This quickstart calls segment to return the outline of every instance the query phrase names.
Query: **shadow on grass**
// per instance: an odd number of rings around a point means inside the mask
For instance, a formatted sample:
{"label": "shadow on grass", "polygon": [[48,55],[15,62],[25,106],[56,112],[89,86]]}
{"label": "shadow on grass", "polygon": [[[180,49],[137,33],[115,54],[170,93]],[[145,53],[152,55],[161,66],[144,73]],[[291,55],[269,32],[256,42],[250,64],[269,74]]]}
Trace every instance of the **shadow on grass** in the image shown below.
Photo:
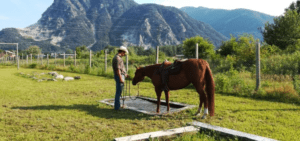
{"label": "shadow on grass", "polygon": [[72,110],[77,110],[85,112],[90,115],[101,118],[112,119],[137,119],[150,120],[150,118],[151,116],[139,113],[129,110],[125,110],[117,111],[113,109],[107,108],[99,108],[99,106],[97,105],[89,105],[79,104],[75,104],[73,105],[67,105],[69,106],[61,105],[44,105],[38,106],[18,107],[12,107],[11,109],[30,110],[65,110],[63,109]]}

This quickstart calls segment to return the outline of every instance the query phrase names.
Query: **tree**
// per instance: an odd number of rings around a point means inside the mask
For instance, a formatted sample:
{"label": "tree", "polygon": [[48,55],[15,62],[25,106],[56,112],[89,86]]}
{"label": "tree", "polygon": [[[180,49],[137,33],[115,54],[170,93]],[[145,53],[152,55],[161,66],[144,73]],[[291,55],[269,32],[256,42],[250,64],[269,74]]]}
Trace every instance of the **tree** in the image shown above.
{"label": "tree", "polygon": [[267,23],[265,24],[265,28],[263,32],[262,32],[264,39],[267,43],[271,45],[275,45],[279,47],[279,48],[283,50],[287,48],[287,46],[296,44],[298,40],[299,38],[300,40],[300,16],[297,12],[296,10],[289,10],[282,16],[280,16],[276,18],[274,18],[274,22],[273,24]]}
{"label": "tree", "polygon": [[298,12],[296,13],[300,13],[300,0],[297,0],[296,4],[294,1],[289,7],[290,8],[285,9],[286,12],[292,10],[292,11],[295,10]]}
{"label": "tree", "polygon": [[75,51],[76,49],[76,58],[80,59],[84,58],[88,58],[89,55],[88,50],[86,46],[78,46],[80,47],[76,47]]}
{"label": "tree", "polygon": [[26,49],[26,53],[29,54],[31,54],[35,56],[39,54],[41,54],[41,49],[37,46],[30,46],[30,47]]}
{"label": "tree", "polygon": [[67,49],[66,52],[66,54],[73,54],[74,53],[73,50],[69,49]]}
{"label": "tree", "polygon": [[234,66],[237,67],[243,66],[250,67],[255,63],[255,52],[256,42],[258,42],[254,39],[253,35],[245,34],[243,35],[242,35],[237,38],[233,36],[231,36],[231,39],[227,41],[223,42],[220,48],[219,54],[226,57],[226,56],[230,55],[230,56],[234,57],[235,61]]}
{"label": "tree", "polygon": [[199,36],[197,36],[185,40],[184,42],[183,40],[183,49],[184,49],[183,53],[186,57],[190,58],[194,58],[195,56],[195,51],[196,53],[195,46],[196,48],[196,43],[198,43],[199,50],[199,58],[207,58],[212,55],[214,54],[214,46],[211,42],[204,38]]}
{"label": "tree", "polygon": [[235,49],[237,48],[238,44],[236,37],[235,37],[231,35],[231,36],[230,40],[226,41],[223,41],[221,46],[220,47],[219,54],[223,56],[231,55],[236,54]]}
{"label": "tree", "polygon": [[5,51],[1,49],[0,48],[0,53],[3,53]]}

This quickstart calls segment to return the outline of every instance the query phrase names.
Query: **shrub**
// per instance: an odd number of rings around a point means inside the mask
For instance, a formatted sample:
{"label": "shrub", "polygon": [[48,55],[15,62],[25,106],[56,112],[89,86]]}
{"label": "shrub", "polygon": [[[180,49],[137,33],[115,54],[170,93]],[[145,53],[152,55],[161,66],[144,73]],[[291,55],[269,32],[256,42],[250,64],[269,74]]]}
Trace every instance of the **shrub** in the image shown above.
{"label": "shrub", "polygon": [[84,73],[87,74],[89,74],[91,71],[91,69],[88,63],[85,67]]}
{"label": "shrub", "polygon": [[72,63],[69,68],[69,69],[71,72],[75,72],[75,67]]}
{"label": "shrub", "polygon": [[37,64],[35,63],[31,64],[30,63],[29,68],[36,68],[37,66]]}

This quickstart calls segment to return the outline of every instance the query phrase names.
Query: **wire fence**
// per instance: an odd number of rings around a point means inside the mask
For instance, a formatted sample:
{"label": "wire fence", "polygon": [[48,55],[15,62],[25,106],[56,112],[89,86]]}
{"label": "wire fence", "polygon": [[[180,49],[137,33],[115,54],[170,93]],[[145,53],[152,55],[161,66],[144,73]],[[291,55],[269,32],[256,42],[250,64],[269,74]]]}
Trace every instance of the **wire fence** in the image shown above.
{"label": "wire fence", "polygon": [[[251,64],[245,63],[240,67],[233,67],[230,57],[219,59],[209,58],[207,60],[213,73],[215,84],[215,88],[217,92],[242,96],[249,96],[264,99],[270,99],[293,103],[300,103],[300,99],[299,95],[300,89],[299,84],[300,77],[299,72],[300,60],[299,62],[300,53],[289,54],[285,55],[274,55],[271,57],[264,57],[260,59],[259,49],[259,45],[257,45],[256,56],[255,62]],[[33,67],[31,68],[39,67],[43,69],[67,71],[79,73],[83,73],[102,76],[105,76],[113,78],[114,76],[112,68],[112,60],[115,54],[109,54],[106,50],[104,54],[98,56],[90,52],[89,56],[85,59],[77,59],[76,54],[59,54],[57,53],[37,55],[25,55],[19,54],[20,60],[20,65],[24,67]],[[165,59],[172,61],[176,59],[172,57],[166,58],[160,58],[158,56],[139,56],[124,58],[124,61],[127,67],[128,72],[131,77],[133,77],[135,71],[134,64],[144,64],[145,66],[157,63],[161,63]],[[0,55],[0,64],[4,65],[7,64],[15,65],[17,60],[16,56],[2,55],[2,58]],[[151,81],[148,77],[145,81]],[[159,54],[159,49],[157,49],[157,54]],[[197,51],[198,46],[194,49]],[[144,90],[148,88],[140,88]],[[193,85],[188,87],[193,88]]]}

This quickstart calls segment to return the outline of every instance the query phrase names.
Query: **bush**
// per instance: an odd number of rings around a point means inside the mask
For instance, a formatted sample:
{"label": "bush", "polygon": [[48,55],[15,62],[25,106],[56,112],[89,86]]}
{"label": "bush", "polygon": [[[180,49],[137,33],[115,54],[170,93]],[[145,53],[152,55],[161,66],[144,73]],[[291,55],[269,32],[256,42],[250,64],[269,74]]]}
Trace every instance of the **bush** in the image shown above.
{"label": "bush", "polygon": [[85,72],[85,74],[89,74],[91,72],[91,68],[90,68],[89,64],[85,66],[84,74]]}
{"label": "bush", "polygon": [[72,63],[69,68],[69,69],[71,72],[75,72],[75,67]]}
{"label": "bush", "polygon": [[254,90],[255,89],[254,85],[250,85],[246,82],[245,81],[238,71],[231,68],[230,70],[224,73],[217,74],[215,77],[215,88],[217,92],[226,93],[230,93],[241,96],[250,96],[250,95]]}
{"label": "bush", "polygon": [[31,64],[30,63],[29,68],[37,68],[37,64],[35,63]]}

